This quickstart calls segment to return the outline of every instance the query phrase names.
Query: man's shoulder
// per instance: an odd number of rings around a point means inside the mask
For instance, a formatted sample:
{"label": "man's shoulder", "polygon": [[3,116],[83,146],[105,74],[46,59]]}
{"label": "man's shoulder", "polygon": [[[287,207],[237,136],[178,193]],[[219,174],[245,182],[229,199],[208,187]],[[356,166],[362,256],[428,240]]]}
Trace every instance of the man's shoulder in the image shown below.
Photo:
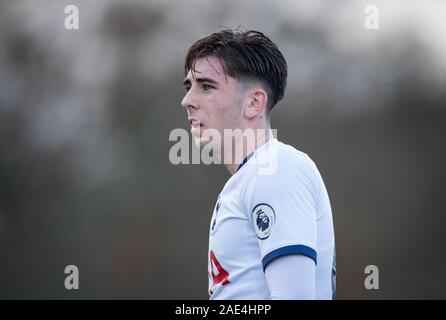
{"label": "man's shoulder", "polygon": [[278,201],[294,201],[303,197],[316,197],[320,189],[320,181],[317,167],[308,154],[299,150],[292,146],[276,140],[257,152],[252,162],[244,173],[241,199],[247,202],[247,207],[251,209],[258,201],[249,199],[257,199],[260,201],[267,201],[259,199],[274,199]]}
{"label": "man's shoulder", "polygon": [[285,160],[293,161],[303,163],[313,163],[313,162],[309,155],[306,153],[298,149],[291,145],[284,143],[280,141],[277,141],[278,152],[281,157]]}
{"label": "man's shoulder", "polygon": [[[317,171],[316,165],[310,156],[306,153],[298,149],[293,146],[274,139],[272,142],[257,155],[257,161],[253,164],[258,168],[264,166],[265,168],[269,166],[276,170],[271,170],[271,175],[279,175],[284,174],[288,175],[292,172],[310,172]],[[260,169],[256,172],[261,174]]]}

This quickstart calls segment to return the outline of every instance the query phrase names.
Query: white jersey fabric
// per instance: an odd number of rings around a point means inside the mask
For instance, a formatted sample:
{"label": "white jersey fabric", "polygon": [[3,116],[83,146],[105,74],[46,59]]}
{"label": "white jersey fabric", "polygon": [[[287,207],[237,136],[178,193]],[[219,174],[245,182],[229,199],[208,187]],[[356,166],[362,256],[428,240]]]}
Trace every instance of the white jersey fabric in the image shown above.
{"label": "white jersey fabric", "polygon": [[243,161],[235,174],[230,177],[219,196],[215,206],[210,225],[208,265],[210,299],[271,299],[271,295],[264,272],[270,262],[282,256],[297,254],[309,257],[316,263],[315,280],[315,299],[333,299],[335,292],[336,267],[335,262],[335,245],[332,214],[328,195],[319,171],[313,161],[304,153],[273,138],[257,149]]}

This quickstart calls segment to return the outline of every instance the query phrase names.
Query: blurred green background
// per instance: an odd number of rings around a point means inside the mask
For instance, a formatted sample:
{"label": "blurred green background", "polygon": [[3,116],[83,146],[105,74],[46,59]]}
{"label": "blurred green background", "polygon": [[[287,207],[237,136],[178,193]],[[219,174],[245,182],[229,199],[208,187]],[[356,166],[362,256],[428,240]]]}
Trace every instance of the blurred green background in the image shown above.
{"label": "blurred green background", "polygon": [[[273,111],[272,122],[279,139],[309,154],[319,167],[331,198],[337,245],[337,299],[385,299],[446,298],[446,196],[446,3],[442,1],[323,1],[319,0],[241,1],[81,0],[0,1],[0,299],[207,299],[207,247],[210,218],[217,196],[230,175],[223,166],[173,165],[169,162],[169,132],[176,128],[189,129],[185,113],[181,108],[184,53],[195,40],[224,27],[254,29],[264,32],[280,47],[289,64],[289,80],[285,98]],[[80,290],[65,290],[64,267],[73,264],[80,268]],[[375,264],[379,269],[379,290],[364,289],[364,267]],[[64,7],[70,4],[78,6],[80,30],[66,30]],[[379,30],[366,30],[364,7],[373,3],[379,10]]]}

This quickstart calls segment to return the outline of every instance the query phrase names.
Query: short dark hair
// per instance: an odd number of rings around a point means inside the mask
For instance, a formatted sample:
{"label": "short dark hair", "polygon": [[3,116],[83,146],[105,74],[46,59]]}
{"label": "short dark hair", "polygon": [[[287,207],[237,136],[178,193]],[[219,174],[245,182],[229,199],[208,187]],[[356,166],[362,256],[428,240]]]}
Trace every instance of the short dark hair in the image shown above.
{"label": "short dark hair", "polygon": [[287,64],[284,57],[276,45],[266,36],[262,33],[254,30],[244,31],[234,31],[230,29],[226,29],[219,32],[213,33],[195,42],[188,50],[185,59],[185,76],[190,70],[195,71],[195,64],[197,59],[213,55],[220,59],[226,74],[238,80],[257,80],[265,85],[268,96],[268,102],[267,111],[270,112],[277,102],[283,98],[287,80]]}

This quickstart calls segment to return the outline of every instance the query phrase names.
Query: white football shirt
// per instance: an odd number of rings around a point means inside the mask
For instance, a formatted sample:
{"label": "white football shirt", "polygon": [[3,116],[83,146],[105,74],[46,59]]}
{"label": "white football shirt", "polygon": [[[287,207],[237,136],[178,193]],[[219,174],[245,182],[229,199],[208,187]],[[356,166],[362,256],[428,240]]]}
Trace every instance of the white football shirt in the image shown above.
{"label": "white football shirt", "polygon": [[326,189],[320,174],[314,162],[304,153],[275,139],[270,139],[246,158],[240,166],[235,174],[230,177],[220,194],[214,209],[210,225],[208,266],[210,299],[271,299],[264,272],[269,263],[279,257],[291,254],[301,254],[310,257],[316,264],[316,299],[333,299],[335,292],[336,267],[335,262],[335,245],[331,207]]}

